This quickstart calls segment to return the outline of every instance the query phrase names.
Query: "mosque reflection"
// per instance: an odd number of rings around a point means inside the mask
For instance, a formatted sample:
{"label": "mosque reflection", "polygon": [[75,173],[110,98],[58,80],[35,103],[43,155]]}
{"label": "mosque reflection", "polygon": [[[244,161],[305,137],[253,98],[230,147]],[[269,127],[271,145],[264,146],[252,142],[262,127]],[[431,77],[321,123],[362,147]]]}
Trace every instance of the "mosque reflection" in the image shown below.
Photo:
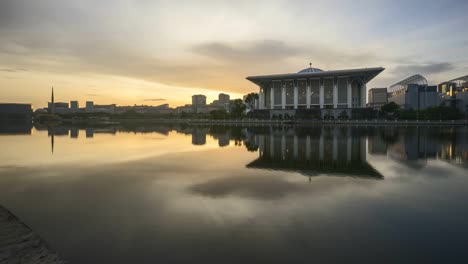
{"label": "mosque reflection", "polygon": [[303,129],[273,128],[267,133],[255,134],[254,140],[259,150],[259,158],[247,165],[248,168],[279,170],[282,171],[293,171],[309,177],[317,176],[325,174],[329,175],[358,177],[378,179],[382,179],[384,177],[368,163],[366,157],[366,140],[359,128],[353,127],[335,127],[323,126]]}
{"label": "mosque reflection", "polygon": [[219,147],[234,146],[244,146],[249,151],[258,151],[258,159],[248,164],[248,168],[296,171],[307,176],[313,176],[323,174],[344,175],[379,179],[383,176],[367,162],[368,156],[384,156],[414,169],[421,169],[427,165],[428,160],[441,160],[457,166],[468,167],[468,127],[382,126],[330,126],[294,127],[254,126],[250,127],[222,126],[193,126],[185,124],[123,125],[101,126],[96,127],[56,126],[34,126],[29,122],[4,123],[0,124],[0,135],[31,135],[34,128],[37,132],[46,131],[50,139],[52,153],[54,149],[55,137],[68,137],[73,140],[82,137],[92,140],[96,135],[103,134],[133,133],[137,134],[156,133],[167,136],[172,132],[183,134],[190,136],[192,145],[201,146],[207,144],[207,137],[217,140]]}

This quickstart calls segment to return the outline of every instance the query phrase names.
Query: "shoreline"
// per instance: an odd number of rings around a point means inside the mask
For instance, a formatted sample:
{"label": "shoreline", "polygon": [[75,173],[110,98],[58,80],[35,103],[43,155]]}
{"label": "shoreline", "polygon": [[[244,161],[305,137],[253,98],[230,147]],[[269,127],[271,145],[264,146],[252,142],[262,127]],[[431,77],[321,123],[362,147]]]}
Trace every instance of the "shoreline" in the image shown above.
{"label": "shoreline", "polygon": [[468,120],[265,120],[253,119],[231,120],[220,120],[198,119],[112,119],[110,120],[100,121],[96,120],[90,121],[84,121],[74,122],[70,120],[63,120],[61,124],[82,125],[112,125],[138,123],[155,124],[161,123],[166,124],[172,123],[176,124],[199,125],[240,125],[253,126],[276,125],[297,125],[301,126],[316,125],[369,125],[392,126],[468,126]]}

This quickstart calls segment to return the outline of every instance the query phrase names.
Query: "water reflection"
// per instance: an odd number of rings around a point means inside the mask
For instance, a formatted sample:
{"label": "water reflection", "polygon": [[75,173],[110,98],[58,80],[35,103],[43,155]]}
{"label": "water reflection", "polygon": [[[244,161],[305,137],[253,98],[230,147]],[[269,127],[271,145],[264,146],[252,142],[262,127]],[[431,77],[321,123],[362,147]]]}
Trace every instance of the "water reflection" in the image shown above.
{"label": "water reflection", "polygon": [[395,161],[415,169],[425,167],[428,160],[442,160],[455,165],[468,167],[468,127],[438,127],[346,126],[284,127],[237,127],[215,126],[190,126],[183,124],[131,125],[88,127],[66,126],[34,126],[28,122],[0,123],[0,135],[31,135],[33,130],[40,132],[45,130],[50,138],[50,150],[54,153],[55,137],[68,137],[72,139],[78,139],[82,134],[87,139],[93,139],[96,134],[102,134],[115,135],[120,132],[144,133],[156,133],[167,137],[171,131],[190,136],[193,147],[207,145],[207,135],[217,141],[219,147],[227,147],[232,140],[235,146],[245,146],[248,151],[259,151],[259,158],[246,166],[250,168],[256,168],[294,170],[306,176],[314,176],[322,173],[375,178],[384,177],[367,162],[367,155],[376,156],[387,156]]}
{"label": "water reflection", "polygon": [[[468,193],[467,160],[467,128],[375,127],[371,126],[255,127],[189,126],[181,124],[125,125],[82,127],[66,126],[44,127],[29,127],[29,133],[5,133],[0,136],[0,143],[4,151],[0,152],[0,204],[10,210],[48,242],[59,255],[72,263],[290,263],[384,262],[436,263],[457,262],[466,245],[468,213],[465,202]],[[54,148],[54,155],[50,155],[51,144]]]}
{"label": "water reflection", "polygon": [[268,133],[256,133],[254,141],[259,148],[259,158],[246,166],[249,168],[257,168],[277,170],[293,171],[298,172],[308,177],[319,176],[325,174],[380,179],[384,177],[370,165],[367,163],[366,152],[366,138],[359,134],[359,129],[355,127],[333,127],[325,126],[323,127],[313,127],[305,129],[288,129],[283,127],[275,129],[272,128]]}
{"label": "water reflection", "polygon": [[0,135],[30,135],[33,127],[31,121],[25,120],[9,120],[11,121],[0,120]]}

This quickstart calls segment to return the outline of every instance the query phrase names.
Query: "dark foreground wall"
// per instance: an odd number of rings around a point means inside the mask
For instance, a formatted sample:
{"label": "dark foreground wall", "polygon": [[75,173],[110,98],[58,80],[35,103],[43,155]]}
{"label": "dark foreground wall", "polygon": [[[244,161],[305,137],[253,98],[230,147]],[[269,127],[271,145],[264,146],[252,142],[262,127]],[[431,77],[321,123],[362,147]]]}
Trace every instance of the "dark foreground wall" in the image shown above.
{"label": "dark foreground wall", "polygon": [[52,251],[45,241],[43,240],[8,210],[0,206],[0,263],[10,263],[43,264],[54,264],[65,263],[64,261],[60,260],[56,253]]}

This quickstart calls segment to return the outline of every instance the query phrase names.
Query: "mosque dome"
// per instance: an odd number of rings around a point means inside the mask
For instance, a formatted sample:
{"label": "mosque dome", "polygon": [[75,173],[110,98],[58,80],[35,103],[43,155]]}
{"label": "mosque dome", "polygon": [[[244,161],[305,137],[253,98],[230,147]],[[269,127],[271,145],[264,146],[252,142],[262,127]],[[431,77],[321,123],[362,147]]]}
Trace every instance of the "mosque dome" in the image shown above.
{"label": "mosque dome", "polygon": [[298,72],[299,73],[312,73],[323,72],[323,70],[317,68],[309,67],[310,68],[306,68]]}

